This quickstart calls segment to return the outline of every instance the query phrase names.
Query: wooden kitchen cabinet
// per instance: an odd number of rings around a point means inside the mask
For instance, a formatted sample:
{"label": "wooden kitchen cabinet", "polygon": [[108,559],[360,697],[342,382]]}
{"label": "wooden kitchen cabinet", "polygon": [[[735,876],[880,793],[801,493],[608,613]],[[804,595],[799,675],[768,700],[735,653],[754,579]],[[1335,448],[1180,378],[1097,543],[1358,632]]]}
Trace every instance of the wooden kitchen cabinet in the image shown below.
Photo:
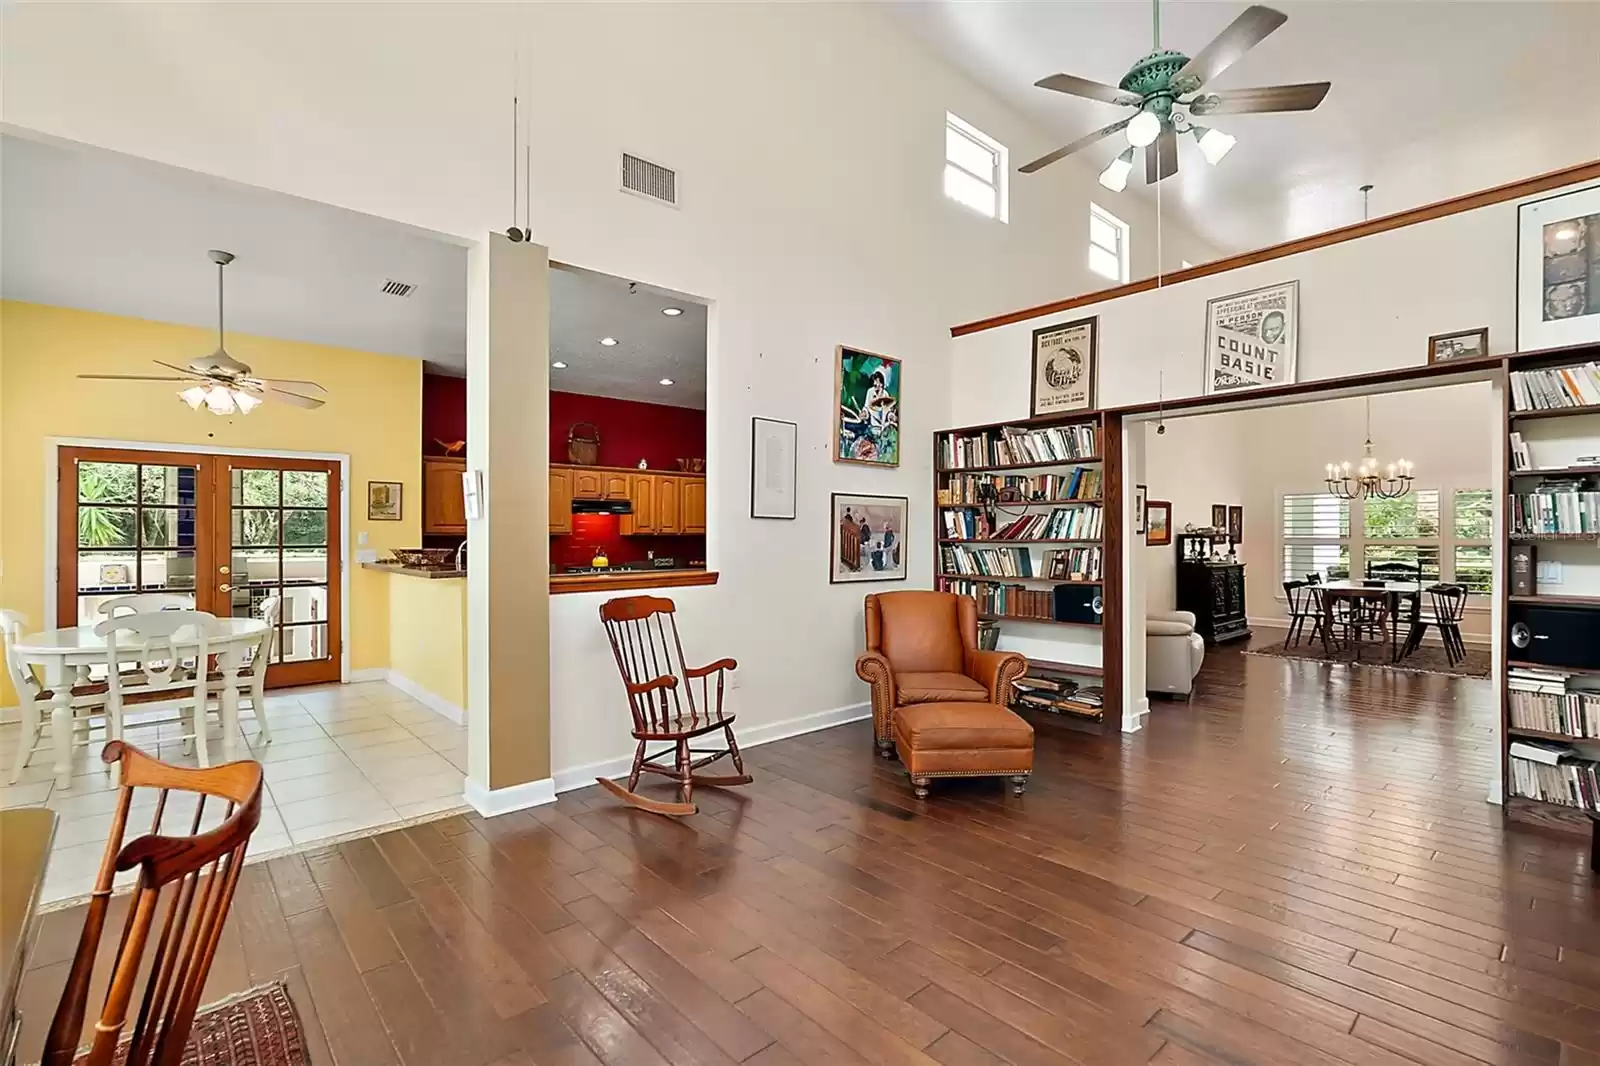
{"label": "wooden kitchen cabinet", "polygon": [[703,534],[706,530],[706,483],[704,478],[683,479],[681,491],[680,513],[682,532],[686,534]]}
{"label": "wooden kitchen cabinet", "polygon": [[602,498],[609,500],[625,500],[630,498],[630,484],[632,475],[617,473],[605,473],[602,480]]}
{"label": "wooden kitchen cabinet", "polygon": [[549,533],[554,534],[570,534],[572,530],[572,477],[569,470],[552,468],[549,471]]}
{"label": "wooden kitchen cabinet", "polygon": [[632,508],[632,514],[621,516],[619,527],[620,533],[625,536],[629,535],[652,534],[656,532],[656,501],[658,496],[657,478],[647,474],[630,476],[628,497]]}
{"label": "wooden kitchen cabinet", "polygon": [[423,534],[462,535],[466,534],[466,519],[462,475],[466,469],[466,459],[428,456],[423,458],[423,506],[422,529]]}
{"label": "wooden kitchen cabinet", "polygon": [[655,532],[659,534],[678,534],[682,532],[681,519],[681,488],[682,478],[657,474],[654,479],[656,483],[656,523]]}
{"label": "wooden kitchen cabinet", "polygon": [[602,499],[605,491],[605,475],[601,470],[570,467],[567,469],[572,479],[572,498],[577,499]]}

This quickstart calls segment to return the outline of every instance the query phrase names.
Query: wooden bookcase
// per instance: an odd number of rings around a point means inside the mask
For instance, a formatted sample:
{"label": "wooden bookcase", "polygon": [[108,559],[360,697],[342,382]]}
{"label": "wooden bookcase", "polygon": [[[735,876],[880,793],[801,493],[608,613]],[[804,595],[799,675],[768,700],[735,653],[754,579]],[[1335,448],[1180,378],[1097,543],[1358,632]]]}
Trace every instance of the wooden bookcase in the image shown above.
{"label": "wooden bookcase", "polygon": [[[1052,671],[1096,680],[1104,690],[1104,715],[1121,716],[1122,605],[1118,591],[1122,570],[1121,521],[1121,417],[1113,412],[1090,410],[1035,418],[952,428],[934,434],[933,574],[935,589],[975,593],[980,602],[980,618],[1022,628],[1035,640],[1048,640],[1051,631],[1099,629],[1101,663],[1085,663],[1044,660]],[[1028,554],[1030,575],[993,572],[962,573],[951,561],[960,549],[1012,549]],[[1053,599],[1057,585],[1091,596],[1098,590],[1103,608],[1099,623],[1055,618]],[[1078,572],[1050,578],[1043,564],[1051,552],[1071,549],[1098,553],[1098,572]],[[1092,530],[1071,529],[1075,536],[1045,535],[1036,529],[1021,537],[997,537],[1011,522],[1037,517],[1063,525],[1070,515],[1073,522],[1094,524]],[[1017,613],[1011,602],[1019,592],[1036,594],[1024,613]],[[960,516],[970,525],[959,530],[951,528],[951,516]],[[996,490],[978,497],[980,481]],[[1074,448],[1060,447],[1067,436],[1076,437]],[[986,598],[996,610],[983,609]],[[1012,443],[1025,436],[1029,444]]]}
{"label": "wooden bookcase", "polygon": [[[1568,479],[1600,492],[1600,466],[1590,457],[1600,455],[1600,404],[1519,411],[1517,391],[1508,378],[1504,406],[1505,524],[1501,555],[1500,607],[1507,631],[1500,697],[1502,733],[1507,750],[1503,754],[1503,787],[1506,818],[1517,822],[1587,836],[1592,840],[1590,864],[1600,870],[1600,814],[1517,794],[1508,746],[1521,739],[1583,744],[1591,751],[1600,751],[1600,740],[1518,726],[1512,722],[1510,672],[1520,667],[1559,672],[1576,677],[1597,674],[1600,670],[1522,661],[1510,640],[1512,611],[1542,605],[1592,612],[1591,625],[1600,629],[1600,533],[1541,532],[1518,528],[1515,507],[1519,495],[1533,494],[1546,479]],[[1533,544],[1541,561],[1562,563],[1564,573],[1574,574],[1573,588],[1559,592],[1541,589],[1536,577],[1532,593],[1512,594],[1511,547]],[[1515,354],[1505,360],[1510,375],[1529,370],[1549,370],[1600,361],[1600,344],[1552,351]],[[1511,433],[1521,433],[1532,462],[1527,469],[1516,470]]]}

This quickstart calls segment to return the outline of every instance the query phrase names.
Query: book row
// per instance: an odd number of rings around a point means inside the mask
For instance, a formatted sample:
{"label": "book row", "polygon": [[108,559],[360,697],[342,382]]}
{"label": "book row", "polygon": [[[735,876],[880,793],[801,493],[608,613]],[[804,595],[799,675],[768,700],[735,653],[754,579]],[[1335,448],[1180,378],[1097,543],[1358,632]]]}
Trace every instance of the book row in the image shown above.
{"label": "book row", "polygon": [[1510,374],[1513,409],[1519,411],[1540,410],[1600,405],[1600,364],[1591,362],[1586,364],[1555,368],[1515,371]]}
{"label": "book row", "polygon": [[1054,502],[1070,500],[1095,500],[1101,497],[1101,473],[1096,467],[1077,467],[1068,475],[1048,474],[1035,476],[1008,474],[962,474],[952,477],[937,493],[937,502],[942,505],[978,505],[1014,503],[1033,501]]}
{"label": "book row", "polygon": [[1571,487],[1541,486],[1539,492],[1514,494],[1510,499],[1511,510],[1510,525],[1516,535],[1600,533],[1600,492],[1580,487],[1580,483]]}
{"label": "book row", "polygon": [[975,467],[1062,462],[1098,457],[1098,437],[1095,425],[1086,423],[1081,425],[1024,429],[1008,427],[966,435],[949,434],[939,438],[938,457],[941,469],[952,470]]}
{"label": "book row", "polygon": [[1054,596],[1051,590],[1032,590],[1019,585],[1001,585],[952,579],[941,579],[939,583],[942,590],[975,598],[980,614],[1021,619],[1048,621],[1054,620]]}
{"label": "book row", "polygon": [[1515,756],[1515,749],[1521,745],[1514,744],[1510,764],[1513,795],[1579,809],[1592,813],[1600,813],[1600,762],[1569,756],[1554,764]]}

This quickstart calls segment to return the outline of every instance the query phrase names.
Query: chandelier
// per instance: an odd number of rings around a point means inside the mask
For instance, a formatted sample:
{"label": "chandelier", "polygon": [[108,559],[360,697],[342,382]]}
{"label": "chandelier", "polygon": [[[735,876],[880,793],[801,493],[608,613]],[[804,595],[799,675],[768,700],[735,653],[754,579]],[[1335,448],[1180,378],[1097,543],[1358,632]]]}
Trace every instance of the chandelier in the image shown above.
{"label": "chandelier", "polygon": [[1364,443],[1364,456],[1354,470],[1349,462],[1330,463],[1325,466],[1327,490],[1333,496],[1347,500],[1364,499],[1393,499],[1402,497],[1411,492],[1413,464],[1404,459],[1388,464],[1380,476],[1380,461],[1375,458],[1371,431],[1370,396],[1366,400],[1366,439]]}

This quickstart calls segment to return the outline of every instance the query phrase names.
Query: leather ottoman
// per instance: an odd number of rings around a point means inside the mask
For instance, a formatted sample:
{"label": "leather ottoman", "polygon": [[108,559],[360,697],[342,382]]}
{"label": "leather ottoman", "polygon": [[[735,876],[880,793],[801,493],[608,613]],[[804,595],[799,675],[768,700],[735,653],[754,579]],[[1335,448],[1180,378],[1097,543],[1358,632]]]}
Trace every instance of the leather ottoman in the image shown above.
{"label": "leather ottoman", "polygon": [[1014,792],[1021,795],[1031,774],[1034,740],[1032,727],[1015,713],[994,703],[963,701],[926,703],[896,708],[892,720],[893,739],[899,758],[908,771],[917,797],[926,798],[930,779],[943,777],[1000,776],[1010,777]]}

